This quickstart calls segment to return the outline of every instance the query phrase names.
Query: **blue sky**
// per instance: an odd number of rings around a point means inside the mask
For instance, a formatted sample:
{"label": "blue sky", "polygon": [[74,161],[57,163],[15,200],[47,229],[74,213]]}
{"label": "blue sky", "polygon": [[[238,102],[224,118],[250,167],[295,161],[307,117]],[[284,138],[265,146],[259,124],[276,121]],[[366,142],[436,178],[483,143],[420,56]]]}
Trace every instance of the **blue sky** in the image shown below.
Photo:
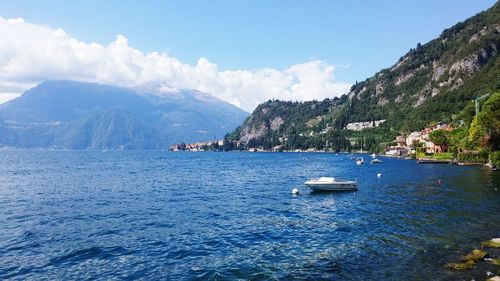
{"label": "blue sky", "polygon": [[393,1],[275,1],[257,0],[253,1],[107,1],[0,1],[0,17],[5,19],[21,17],[27,22],[52,28],[61,28],[70,36],[87,43],[96,42],[105,46],[114,41],[118,33],[128,38],[128,45],[145,53],[155,51],[164,52],[185,64],[196,65],[201,56],[216,64],[219,71],[230,70],[251,70],[267,68],[282,70],[296,64],[317,60],[335,66],[334,79],[340,82],[352,83],[366,79],[382,68],[391,66],[396,60],[419,42],[424,43],[436,37],[446,28],[492,6],[496,2],[491,0]]}
{"label": "blue sky", "polygon": [[488,0],[402,1],[227,1],[208,1],[2,1],[0,5],[0,16],[7,18],[23,17],[26,21],[63,29],[72,36],[88,42],[109,43],[118,33],[128,37],[129,44],[143,51],[166,51],[182,61],[193,64],[202,56],[217,63],[220,69],[232,69],[269,67],[280,68],[312,59],[320,59],[332,64],[350,66],[336,71],[336,79],[345,81],[363,80],[380,69],[391,65],[410,48],[414,47],[418,42],[426,42],[438,36],[443,29],[492,6],[496,1]]}

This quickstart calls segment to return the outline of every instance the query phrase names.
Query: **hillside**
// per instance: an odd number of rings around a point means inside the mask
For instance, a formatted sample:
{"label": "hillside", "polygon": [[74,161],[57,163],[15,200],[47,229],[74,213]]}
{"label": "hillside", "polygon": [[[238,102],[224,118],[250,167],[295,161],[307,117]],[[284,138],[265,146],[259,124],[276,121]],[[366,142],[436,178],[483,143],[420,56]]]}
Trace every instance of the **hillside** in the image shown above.
{"label": "hillside", "polygon": [[222,136],[239,125],[248,114],[236,107],[207,94],[195,91],[184,91],[165,94],[160,96],[124,88],[98,84],[67,81],[47,81],[27,91],[18,98],[0,105],[0,147],[74,149],[154,149],[166,148],[171,144],[182,140],[195,141],[210,139],[216,136]]}
{"label": "hillside", "polygon": [[[319,102],[294,103],[278,101],[270,101],[260,105],[244,123],[234,132],[227,136],[232,140],[239,140],[251,147],[255,145],[269,148],[277,144],[283,144],[289,148],[308,147],[314,143],[331,144],[334,149],[346,149],[344,138],[359,138],[363,144],[360,148],[368,148],[373,144],[392,140],[397,133],[407,133],[413,130],[421,129],[430,123],[443,121],[471,123],[473,116],[473,106],[471,100],[486,93],[491,93],[500,89],[500,59],[498,55],[500,48],[500,3],[496,3],[493,7],[443,31],[439,37],[425,44],[419,44],[402,57],[391,67],[380,71],[373,76],[352,86],[349,93],[337,99],[329,99]],[[357,132],[345,130],[346,124],[354,122],[371,122],[376,120],[387,120],[380,127]],[[279,139],[295,139],[294,143],[279,141]]]}

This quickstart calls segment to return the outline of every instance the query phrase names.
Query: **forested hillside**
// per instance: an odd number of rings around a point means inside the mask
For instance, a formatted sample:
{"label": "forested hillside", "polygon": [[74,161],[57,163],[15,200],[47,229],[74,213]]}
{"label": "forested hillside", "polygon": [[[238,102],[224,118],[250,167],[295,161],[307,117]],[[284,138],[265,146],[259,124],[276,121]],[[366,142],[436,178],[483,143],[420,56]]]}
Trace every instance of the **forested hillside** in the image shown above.
{"label": "forested hillside", "polygon": [[[299,103],[273,100],[259,105],[255,110],[237,130],[227,136],[228,140],[238,140],[249,147],[257,147],[270,148],[277,145],[282,145],[286,148],[320,148],[329,147],[336,150],[353,148],[374,149],[382,143],[391,141],[399,133],[408,133],[415,130],[419,130],[432,123],[444,121],[469,125],[474,116],[474,105],[471,100],[487,93],[499,92],[500,88],[500,59],[498,55],[500,47],[500,3],[496,3],[493,7],[447,29],[437,38],[425,44],[419,44],[402,57],[391,67],[380,71],[373,76],[352,86],[349,93],[339,98]],[[344,130],[348,123],[376,120],[387,120],[380,127],[358,131]]]}

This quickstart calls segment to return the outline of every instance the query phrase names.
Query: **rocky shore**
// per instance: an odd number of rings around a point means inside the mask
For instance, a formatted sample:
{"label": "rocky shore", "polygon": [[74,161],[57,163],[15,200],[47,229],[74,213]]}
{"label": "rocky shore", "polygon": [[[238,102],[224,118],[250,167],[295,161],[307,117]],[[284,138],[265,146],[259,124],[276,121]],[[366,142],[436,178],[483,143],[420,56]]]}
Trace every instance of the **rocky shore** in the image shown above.
{"label": "rocky shore", "polygon": [[480,243],[479,247],[460,257],[458,261],[447,263],[446,266],[449,270],[456,271],[470,272],[472,275],[472,280],[477,280],[500,281],[500,238],[494,238]]}

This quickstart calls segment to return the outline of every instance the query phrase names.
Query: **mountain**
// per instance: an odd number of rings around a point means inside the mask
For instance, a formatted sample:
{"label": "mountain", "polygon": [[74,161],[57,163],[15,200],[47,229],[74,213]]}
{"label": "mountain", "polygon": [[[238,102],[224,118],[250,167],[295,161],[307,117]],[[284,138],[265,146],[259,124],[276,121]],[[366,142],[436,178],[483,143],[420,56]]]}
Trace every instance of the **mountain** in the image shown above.
{"label": "mountain", "polygon": [[439,37],[423,45],[419,44],[398,60],[396,64],[379,72],[372,77],[353,86],[349,94],[349,105],[340,116],[344,124],[347,122],[362,121],[373,119],[387,119],[387,125],[399,130],[408,131],[421,128],[431,122],[448,121],[453,121],[453,115],[461,112],[470,102],[475,97],[498,90],[500,86],[500,59],[498,55],[500,48],[500,2],[497,3],[487,11],[478,14],[443,31]]}
{"label": "mountain", "polygon": [[23,93],[19,98],[0,105],[0,146],[24,148],[89,149],[154,149],[165,148],[171,143],[183,141],[200,141],[220,137],[237,127],[248,114],[236,107],[207,94],[196,91],[182,91],[159,95],[114,86],[70,81],[46,81]]}
{"label": "mountain", "polygon": [[[268,148],[272,145],[283,144],[292,148],[296,145],[308,147],[316,143],[337,143],[336,149],[346,148],[345,139],[361,138],[363,142],[374,143],[392,140],[396,134],[421,129],[431,123],[444,121],[455,122],[465,121],[468,125],[473,117],[474,108],[471,100],[486,93],[492,93],[500,89],[500,59],[498,55],[500,48],[500,2],[497,2],[493,7],[447,29],[437,38],[425,44],[419,44],[403,56],[391,67],[380,71],[373,76],[352,86],[349,93],[339,98],[301,103],[278,101],[269,101],[258,106],[237,130],[228,135],[229,139],[238,140],[250,146],[256,145]],[[359,132],[345,130],[347,124],[355,122],[372,122],[377,120],[386,120],[380,127]],[[283,141],[286,137],[294,140],[292,145]]]}

